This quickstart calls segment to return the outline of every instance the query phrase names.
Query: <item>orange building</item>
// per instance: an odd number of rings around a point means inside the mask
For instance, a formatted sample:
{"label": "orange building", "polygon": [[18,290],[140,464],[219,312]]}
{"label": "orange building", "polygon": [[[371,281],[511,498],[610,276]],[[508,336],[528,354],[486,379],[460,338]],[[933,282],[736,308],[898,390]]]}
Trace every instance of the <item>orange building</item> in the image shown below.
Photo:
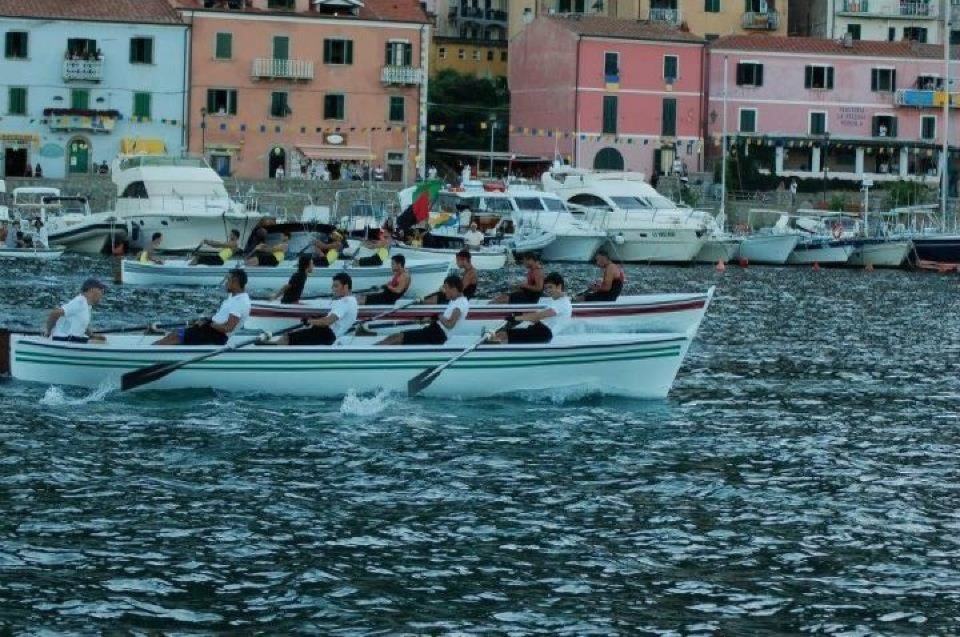
{"label": "orange building", "polygon": [[345,170],[382,167],[389,180],[410,181],[424,164],[427,71],[430,27],[419,0],[175,0],[182,17],[191,27],[189,129],[189,148],[192,153],[203,153],[220,173],[249,178],[316,176],[336,178]]}

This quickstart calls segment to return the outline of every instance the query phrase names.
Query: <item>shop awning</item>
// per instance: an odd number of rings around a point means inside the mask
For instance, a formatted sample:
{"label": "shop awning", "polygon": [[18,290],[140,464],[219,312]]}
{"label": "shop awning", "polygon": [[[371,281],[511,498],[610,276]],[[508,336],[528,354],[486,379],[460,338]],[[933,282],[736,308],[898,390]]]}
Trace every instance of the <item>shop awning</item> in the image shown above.
{"label": "shop awning", "polygon": [[160,139],[146,138],[122,138],[120,146],[120,153],[128,155],[166,155],[166,147],[164,141]]}
{"label": "shop awning", "polygon": [[0,142],[12,144],[20,144],[24,145],[31,144],[39,144],[40,140],[39,135],[28,133],[4,133],[0,135]]}
{"label": "shop awning", "polygon": [[225,154],[232,155],[239,152],[242,147],[238,144],[207,144],[204,149],[204,153]]}
{"label": "shop awning", "polygon": [[297,149],[305,158],[313,160],[336,160],[359,161],[367,161],[375,159],[370,149],[365,147],[338,146],[327,145],[323,146],[298,146]]}

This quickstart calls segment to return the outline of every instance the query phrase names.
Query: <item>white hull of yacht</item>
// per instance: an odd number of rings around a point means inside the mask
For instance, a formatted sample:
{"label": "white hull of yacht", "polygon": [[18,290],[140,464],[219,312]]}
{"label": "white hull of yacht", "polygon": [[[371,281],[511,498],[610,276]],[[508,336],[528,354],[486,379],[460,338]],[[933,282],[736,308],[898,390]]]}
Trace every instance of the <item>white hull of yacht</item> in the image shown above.
{"label": "white hull of yacht", "polygon": [[127,229],[126,224],[104,220],[91,219],[67,225],[61,225],[49,223],[47,227],[48,244],[61,246],[66,250],[70,252],[92,255],[99,255],[113,243],[122,241],[127,236]]}
{"label": "white hull of yacht", "polygon": [[789,256],[787,264],[803,265],[808,264],[827,264],[838,265],[847,263],[854,250],[854,245],[846,242],[830,242],[817,241],[810,243],[800,243]]}
{"label": "white hull of yacht", "polygon": [[912,247],[912,241],[907,240],[903,241],[885,241],[858,245],[847,261],[848,265],[861,267],[869,265],[875,267],[889,267],[893,268],[900,267],[907,257]]}
{"label": "white hull of yacht", "polygon": [[567,262],[590,262],[597,251],[607,239],[601,235],[586,235],[582,236],[574,235],[557,235],[555,239],[540,251],[541,257],[544,261]]}
{"label": "white hull of yacht", "polygon": [[737,255],[738,259],[745,259],[748,263],[774,265],[782,265],[786,263],[801,237],[791,234],[770,234],[768,235],[755,235],[744,237]]}
{"label": "white hull of yacht", "polygon": [[232,230],[237,230],[241,234],[240,245],[244,244],[259,220],[259,215],[229,213],[225,215],[208,215],[158,213],[154,214],[132,214],[124,217],[131,227],[130,246],[135,249],[140,249],[146,246],[155,232],[162,232],[163,238],[160,248],[162,252],[171,253],[193,252],[204,239],[219,241],[227,241]]}
{"label": "white hull of yacht", "polygon": [[611,231],[612,237],[608,245],[612,255],[626,262],[690,263],[695,258],[705,245],[707,238],[702,230],[690,229],[670,229]]}
{"label": "white hull of yacht", "polygon": [[709,238],[696,256],[695,261],[699,263],[716,263],[720,261],[727,262],[731,260],[737,255],[740,248],[741,240],[737,238]]}

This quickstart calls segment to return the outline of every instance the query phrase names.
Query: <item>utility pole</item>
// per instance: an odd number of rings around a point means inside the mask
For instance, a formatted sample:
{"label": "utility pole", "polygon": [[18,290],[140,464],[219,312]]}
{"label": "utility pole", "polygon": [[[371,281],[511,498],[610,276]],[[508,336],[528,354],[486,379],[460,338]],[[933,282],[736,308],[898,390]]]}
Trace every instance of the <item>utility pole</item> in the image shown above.
{"label": "utility pole", "polygon": [[947,222],[947,205],[949,185],[949,120],[951,104],[950,75],[950,41],[951,7],[953,0],[947,0],[944,4],[944,86],[945,98],[943,108],[943,145],[940,164],[941,188],[941,214],[942,222],[945,226]]}
{"label": "utility pole", "polygon": [[494,136],[497,125],[497,119],[495,114],[491,114],[488,119],[490,127],[490,146],[489,169],[489,173],[491,181],[494,177]]}

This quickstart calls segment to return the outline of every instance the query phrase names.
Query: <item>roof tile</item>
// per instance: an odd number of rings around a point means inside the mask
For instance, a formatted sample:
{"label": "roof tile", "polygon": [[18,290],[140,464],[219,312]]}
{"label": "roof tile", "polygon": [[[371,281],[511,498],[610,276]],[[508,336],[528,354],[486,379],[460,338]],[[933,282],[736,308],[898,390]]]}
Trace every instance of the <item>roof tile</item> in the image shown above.
{"label": "roof tile", "polygon": [[[711,50],[734,50],[839,56],[856,56],[937,59],[943,59],[944,50],[942,46],[905,41],[890,42],[882,41],[854,40],[851,46],[845,46],[842,40],[804,37],[780,37],[756,34],[754,35],[735,35],[719,38],[709,45]],[[955,50],[950,57],[957,55]]]}
{"label": "roof tile", "polygon": [[167,0],[0,0],[0,16],[73,20],[91,20],[108,22],[177,24],[182,22]]}
{"label": "roof tile", "polygon": [[[363,5],[356,16],[348,15],[338,17],[380,21],[413,22],[428,23],[429,19],[423,9],[419,0],[364,0]],[[284,14],[322,18],[335,18],[336,16],[307,12],[280,11],[255,8],[249,6],[243,9],[225,9],[217,6],[214,10],[221,11],[270,14]],[[204,9],[204,0],[170,0],[177,6],[184,9]]]}
{"label": "roof tile", "polygon": [[693,34],[659,22],[654,22],[596,16],[590,16],[575,14],[556,16],[547,16],[546,19],[552,20],[573,33],[589,37],[606,37],[627,39],[671,41],[698,43],[704,43],[703,39]]}

